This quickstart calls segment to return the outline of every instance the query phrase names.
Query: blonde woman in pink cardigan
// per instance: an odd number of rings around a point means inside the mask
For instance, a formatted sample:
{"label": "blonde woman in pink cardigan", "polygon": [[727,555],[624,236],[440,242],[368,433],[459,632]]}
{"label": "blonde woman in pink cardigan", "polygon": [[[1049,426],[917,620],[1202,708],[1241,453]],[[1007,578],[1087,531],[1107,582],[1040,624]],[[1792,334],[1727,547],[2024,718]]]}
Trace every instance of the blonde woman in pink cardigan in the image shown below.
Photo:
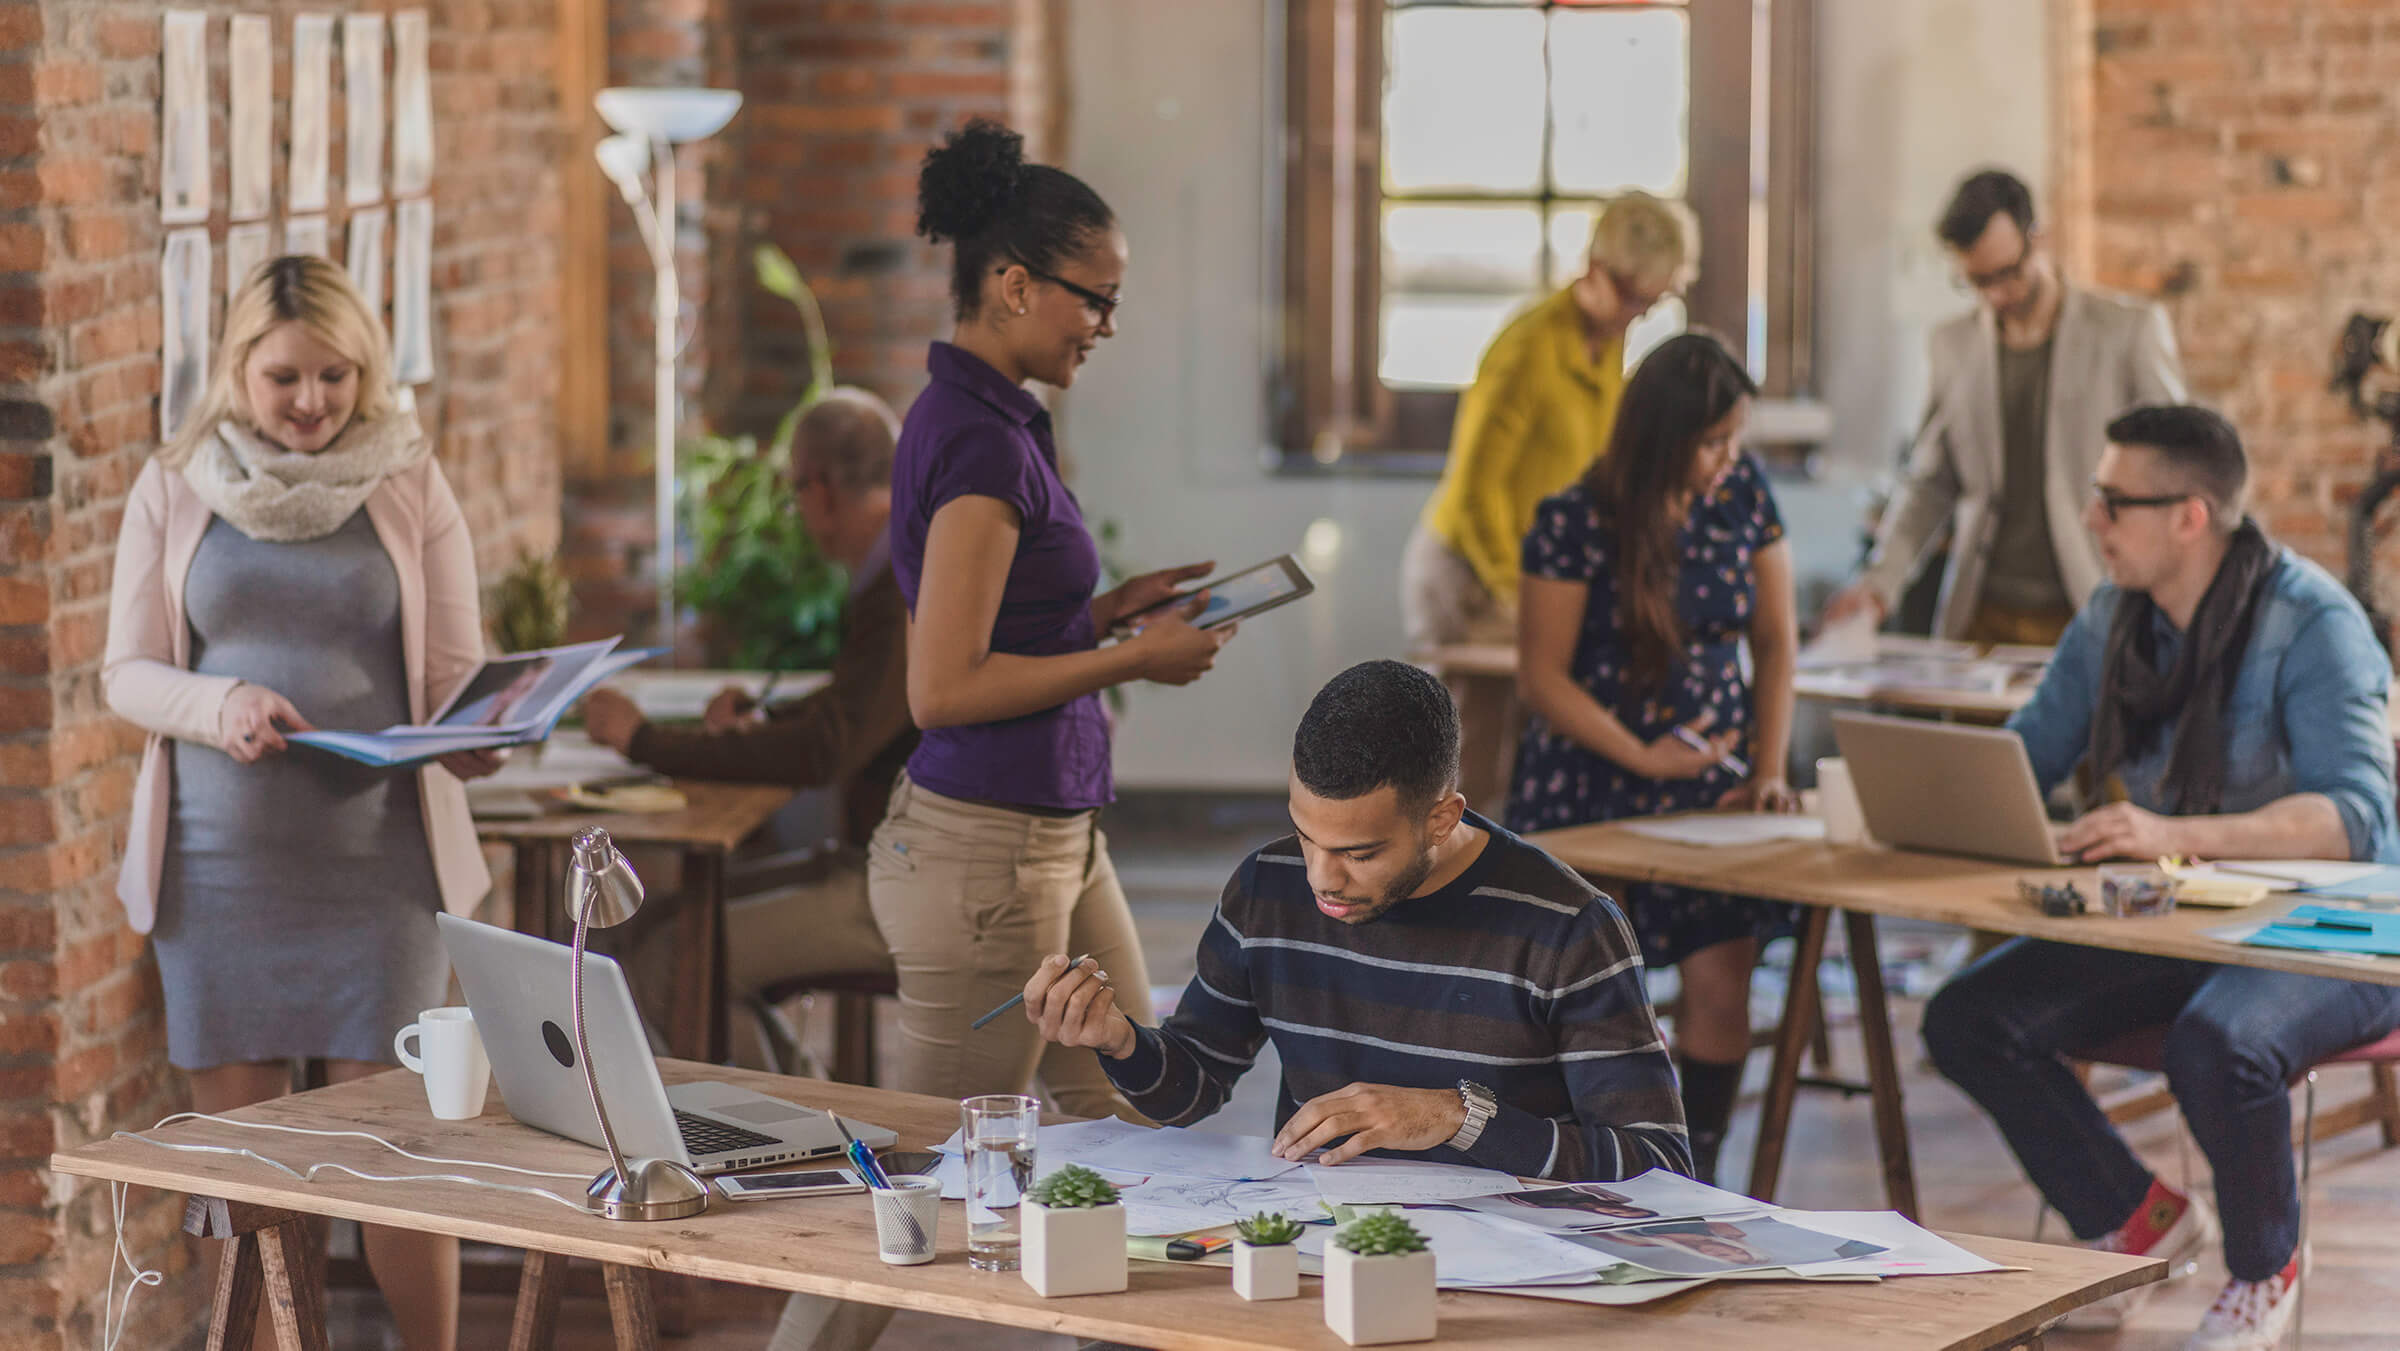
{"label": "blonde woman in pink cardigan", "polygon": [[[423,721],[484,657],[472,546],[454,496],[392,381],[388,339],[342,271],[322,258],[289,256],[261,265],[230,304],[216,371],[179,435],[142,469],[128,500],[118,547],[103,684],[111,709],[148,732],[118,890],[133,929],[150,934],[164,986],[170,1062],[189,1073],[196,1109],[222,1112],[289,1092],[289,1061],[321,1059],[336,1083],[387,1068],[395,1033],[421,1009],[442,1003],[449,975],[433,915],[472,908],[489,886],[459,779],[495,771],[496,754],[460,755],[417,770],[375,770],[285,740],[286,731]],[[455,1351],[458,1294],[457,1241],[367,1225],[364,1249],[409,1351]]]}

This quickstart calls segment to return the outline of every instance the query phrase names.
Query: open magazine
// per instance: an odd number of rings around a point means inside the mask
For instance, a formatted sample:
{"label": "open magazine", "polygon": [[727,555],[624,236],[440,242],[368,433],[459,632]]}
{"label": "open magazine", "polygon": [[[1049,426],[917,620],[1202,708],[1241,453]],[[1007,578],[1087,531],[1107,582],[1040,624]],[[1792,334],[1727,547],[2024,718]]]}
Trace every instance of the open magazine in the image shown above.
{"label": "open magazine", "polygon": [[564,714],[592,688],[616,673],[667,651],[663,648],[618,649],[620,638],[510,654],[485,662],[427,725],[394,725],[378,731],[318,731],[287,734],[287,740],[378,767],[410,765],[456,752],[532,743],[546,739]]}

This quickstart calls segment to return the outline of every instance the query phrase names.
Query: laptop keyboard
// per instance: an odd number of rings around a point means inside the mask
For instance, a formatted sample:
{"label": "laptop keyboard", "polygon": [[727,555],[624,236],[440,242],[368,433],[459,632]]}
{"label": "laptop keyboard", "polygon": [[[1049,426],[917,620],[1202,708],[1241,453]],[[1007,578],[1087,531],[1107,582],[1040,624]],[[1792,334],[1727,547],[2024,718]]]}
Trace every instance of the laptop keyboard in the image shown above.
{"label": "laptop keyboard", "polygon": [[673,1114],[688,1153],[695,1158],[777,1143],[779,1137],[761,1133],[699,1117],[678,1108]]}

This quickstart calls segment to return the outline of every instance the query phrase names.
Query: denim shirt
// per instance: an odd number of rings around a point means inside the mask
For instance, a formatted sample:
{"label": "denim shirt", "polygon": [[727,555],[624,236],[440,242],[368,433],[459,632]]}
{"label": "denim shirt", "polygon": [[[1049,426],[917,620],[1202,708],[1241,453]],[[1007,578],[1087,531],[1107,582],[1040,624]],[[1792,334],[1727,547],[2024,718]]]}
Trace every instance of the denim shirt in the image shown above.
{"label": "denim shirt", "polygon": [[[2353,860],[2400,862],[2400,834],[2394,822],[2394,740],[2385,714],[2391,666],[2359,604],[2328,572],[2286,549],[2279,549],[2235,679],[2224,724],[2230,740],[2221,813],[2243,813],[2294,794],[2319,793],[2333,802],[2344,824]],[[2021,737],[2044,793],[2067,777],[2088,752],[2109,632],[2122,592],[2105,583],[2069,625],[2033,698],[2007,722]],[[2163,784],[2173,729],[2164,727],[2145,744],[2133,746],[2117,770],[2131,803],[2150,811],[2168,810]],[[2161,614],[2156,617],[2159,661],[2171,662],[2182,636]]]}

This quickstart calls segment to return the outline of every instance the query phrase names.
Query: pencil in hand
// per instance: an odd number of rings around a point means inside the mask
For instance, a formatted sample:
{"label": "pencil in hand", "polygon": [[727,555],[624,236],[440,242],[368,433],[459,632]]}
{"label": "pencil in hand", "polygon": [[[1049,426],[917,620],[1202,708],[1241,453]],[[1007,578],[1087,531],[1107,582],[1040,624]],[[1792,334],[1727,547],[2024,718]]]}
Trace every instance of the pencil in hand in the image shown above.
{"label": "pencil in hand", "polygon": [[[999,1017],[1022,1004],[1025,996],[1021,990],[1018,994],[976,1019],[971,1025],[971,1030],[979,1030]],[[1092,955],[1087,953],[1072,960],[1068,965],[1070,970],[1091,959]]]}

